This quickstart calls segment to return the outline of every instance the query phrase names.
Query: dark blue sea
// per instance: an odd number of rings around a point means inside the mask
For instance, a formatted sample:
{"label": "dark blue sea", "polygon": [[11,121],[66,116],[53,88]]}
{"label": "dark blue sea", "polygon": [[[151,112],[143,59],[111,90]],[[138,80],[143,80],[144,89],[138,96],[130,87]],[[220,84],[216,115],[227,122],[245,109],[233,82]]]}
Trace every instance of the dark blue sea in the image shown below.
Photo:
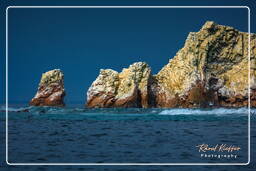
{"label": "dark blue sea", "polygon": [[[11,164],[20,164],[35,163],[39,164],[58,163],[94,163],[101,164],[120,163],[124,164],[145,163],[165,164],[170,163],[227,163],[231,164],[248,162],[248,108],[243,108],[193,109],[102,109],[88,109],[80,107],[53,108],[47,107],[10,107],[8,114],[8,162]],[[30,166],[19,166],[7,165],[4,158],[1,161],[3,166],[0,169],[9,170],[15,169],[22,170],[118,170],[213,170],[255,170],[255,139],[256,121],[255,117],[256,109],[251,109],[251,164],[244,166],[142,166]],[[2,107],[0,116],[1,134],[0,133],[1,144],[5,144],[5,114],[4,107]],[[217,150],[199,151],[199,146],[203,144],[208,146],[208,148],[217,146]],[[5,146],[0,146],[1,157],[5,156]],[[239,147],[239,150],[228,151],[226,147]],[[218,149],[222,144],[222,150]]]}

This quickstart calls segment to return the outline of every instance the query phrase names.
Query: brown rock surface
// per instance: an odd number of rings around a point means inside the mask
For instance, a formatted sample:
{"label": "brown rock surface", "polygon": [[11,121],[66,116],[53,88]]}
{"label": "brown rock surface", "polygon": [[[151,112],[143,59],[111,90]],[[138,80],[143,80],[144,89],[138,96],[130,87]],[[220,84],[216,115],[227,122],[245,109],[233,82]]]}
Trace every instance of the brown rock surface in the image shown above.
{"label": "brown rock surface", "polygon": [[29,104],[33,106],[64,106],[64,98],[65,94],[64,85],[64,76],[62,72],[58,69],[56,69],[47,72],[43,74],[41,80],[39,84],[38,90],[35,96],[30,102]]}

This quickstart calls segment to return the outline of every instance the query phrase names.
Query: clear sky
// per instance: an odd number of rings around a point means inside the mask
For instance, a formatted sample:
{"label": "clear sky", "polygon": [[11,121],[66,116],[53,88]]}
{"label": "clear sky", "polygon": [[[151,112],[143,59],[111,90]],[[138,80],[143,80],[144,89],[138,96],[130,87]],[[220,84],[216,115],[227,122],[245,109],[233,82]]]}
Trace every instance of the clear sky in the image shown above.
{"label": "clear sky", "polygon": [[[65,80],[66,95],[65,100],[67,104],[76,103],[85,103],[86,96],[86,92],[90,85],[97,77],[100,69],[110,68],[119,72],[124,68],[137,61],[146,61],[151,67],[155,75],[176,53],[182,47],[189,32],[197,32],[206,21],[210,20],[219,24],[231,26],[241,31],[247,32],[248,28],[248,13],[247,9],[140,9],[36,9],[9,9],[8,14],[9,30],[9,103],[21,103],[27,102],[33,97],[36,92],[42,73],[52,69],[59,68],[64,72]],[[255,27],[253,27],[251,32],[255,31]],[[4,90],[3,83],[0,88]],[[5,40],[1,33],[1,39]],[[128,5],[126,4],[116,4],[119,5]],[[4,64],[3,59],[0,63]],[[5,100],[2,98],[1,103]]]}

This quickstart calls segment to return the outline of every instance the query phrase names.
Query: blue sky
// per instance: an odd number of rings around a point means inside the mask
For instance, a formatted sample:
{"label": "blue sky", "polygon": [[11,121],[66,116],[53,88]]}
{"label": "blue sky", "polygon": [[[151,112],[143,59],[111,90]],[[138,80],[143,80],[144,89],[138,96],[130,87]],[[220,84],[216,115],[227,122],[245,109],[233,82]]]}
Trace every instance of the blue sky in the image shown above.
{"label": "blue sky", "polygon": [[[14,9],[10,8],[8,12],[9,16],[9,52],[9,103],[21,103],[28,102],[35,94],[42,73],[52,69],[59,68],[63,71],[65,76],[66,100],[66,104],[77,103],[85,104],[86,92],[88,88],[98,75],[100,69],[110,68],[119,71],[137,61],[145,61],[151,66],[153,73],[157,73],[176,53],[182,47],[189,32],[197,32],[207,20],[214,21],[219,24],[231,26],[241,31],[247,32],[248,28],[248,12],[246,8],[242,9],[37,9]],[[251,32],[255,32],[254,25]],[[3,33],[0,40],[4,40]],[[4,90],[3,83],[0,88]],[[233,1],[238,4],[241,1]],[[5,61],[1,61],[3,66]]]}

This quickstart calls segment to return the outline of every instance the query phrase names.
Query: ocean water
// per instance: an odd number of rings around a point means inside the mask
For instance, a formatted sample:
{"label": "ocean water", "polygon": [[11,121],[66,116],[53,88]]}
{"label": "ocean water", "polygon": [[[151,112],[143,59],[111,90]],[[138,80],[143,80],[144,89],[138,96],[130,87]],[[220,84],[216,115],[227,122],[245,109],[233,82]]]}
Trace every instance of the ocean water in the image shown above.
{"label": "ocean water", "polygon": [[[248,108],[191,109],[139,109],[135,108],[129,109],[88,109],[76,107],[64,108],[38,107],[11,107],[8,113],[8,162],[11,163],[163,163],[248,163]],[[231,146],[239,147],[239,150],[230,152],[226,151],[213,151],[199,152],[197,145],[206,144],[210,147],[223,145],[227,147]],[[3,107],[0,115],[1,135],[1,143],[4,143],[5,135],[5,114]],[[255,131],[255,117],[256,109],[251,109],[251,129]],[[96,171],[100,168],[106,170],[101,166],[90,167]],[[5,149],[1,146],[1,156],[5,156]],[[203,166],[204,169],[209,169],[210,166]],[[255,140],[255,135],[252,134],[252,139]],[[62,169],[67,169],[72,166],[67,166]],[[242,166],[232,166],[238,168]],[[45,165],[42,169],[46,169]]]}

